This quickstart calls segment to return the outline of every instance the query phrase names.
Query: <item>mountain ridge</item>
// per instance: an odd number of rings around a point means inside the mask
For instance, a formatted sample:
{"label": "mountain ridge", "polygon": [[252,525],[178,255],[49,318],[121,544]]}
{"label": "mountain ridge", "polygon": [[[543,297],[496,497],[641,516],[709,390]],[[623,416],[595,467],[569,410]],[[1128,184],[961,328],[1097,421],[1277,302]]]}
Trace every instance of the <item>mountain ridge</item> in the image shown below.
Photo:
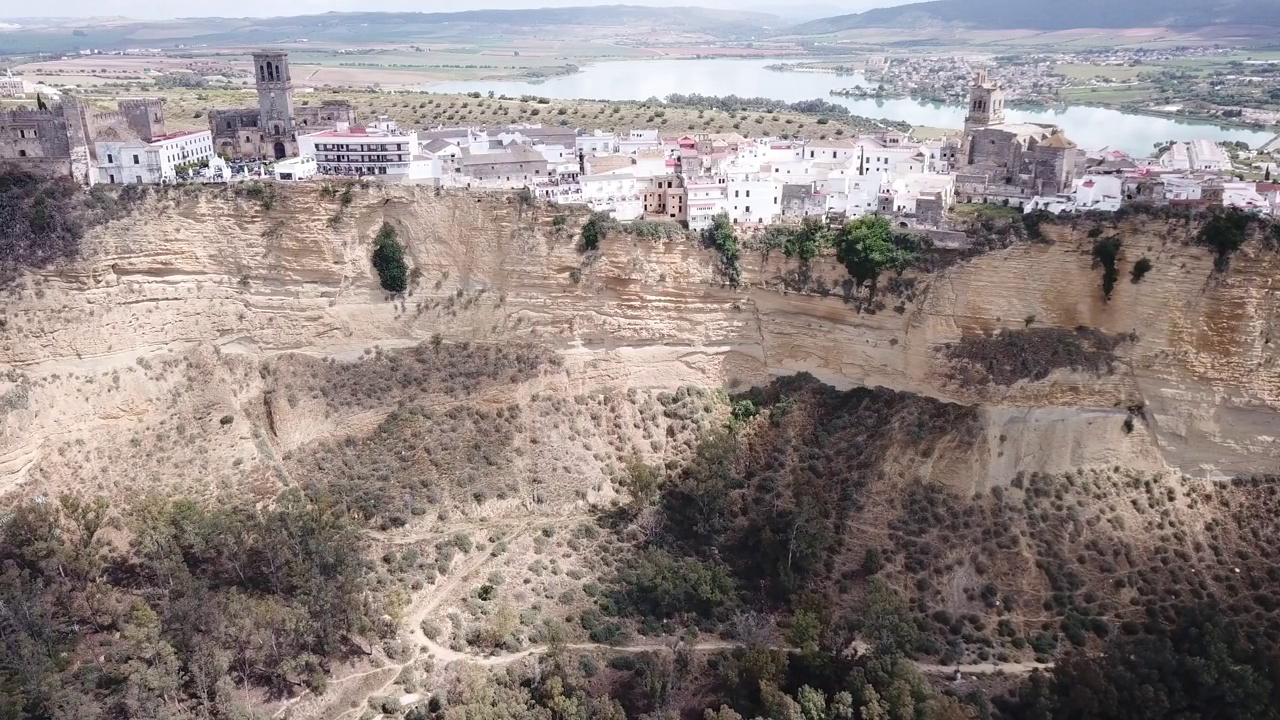
{"label": "mountain ridge", "polygon": [[1087,28],[1125,29],[1151,27],[1194,28],[1229,25],[1280,26],[1280,3],[1273,1],[1251,4],[1230,0],[1211,0],[1207,2],[1192,0],[1137,0],[1131,3],[1115,3],[1104,0],[1083,0],[1070,6],[1069,12],[1064,12],[1061,5],[1043,0],[930,0],[930,1],[870,10],[860,13],[836,16],[799,24],[790,29],[793,34],[825,34],[864,28],[922,29],[944,27],[963,29],[1004,30],[1015,29],[1053,31]]}

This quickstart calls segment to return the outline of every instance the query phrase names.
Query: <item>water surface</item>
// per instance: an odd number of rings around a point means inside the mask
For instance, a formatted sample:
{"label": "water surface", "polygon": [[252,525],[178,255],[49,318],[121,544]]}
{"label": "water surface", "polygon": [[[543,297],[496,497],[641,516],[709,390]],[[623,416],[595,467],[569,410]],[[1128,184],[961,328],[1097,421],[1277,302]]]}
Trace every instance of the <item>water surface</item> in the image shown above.
{"label": "water surface", "polygon": [[[817,98],[847,106],[853,114],[880,119],[901,120],[917,126],[960,128],[963,124],[965,107],[909,100],[829,97],[829,90],[867,84],[858,76],[765,70],[765,66],[781,61],[774,59],[716,59],[663,59],[602,62],[585,67],[582,72],[538,82],[492,81],[460,81],[432,84],[426,88],[436,92],[489,92],[511,95],[531,94],[561,99],[642,100],[652,97],[663,98],[674,93],[687,94],[757,96],[792,102]],[[1245,141],[1255,148],[1273,137],[1275,133],[1217,126],[1209,123],[1169,119],[1080,105],[1042,110],[1006,110],[1010,122],[1036,122],[1057,124],[1083,149],[1113,148],[1147,156],[1158,141],[1204,139]]]}

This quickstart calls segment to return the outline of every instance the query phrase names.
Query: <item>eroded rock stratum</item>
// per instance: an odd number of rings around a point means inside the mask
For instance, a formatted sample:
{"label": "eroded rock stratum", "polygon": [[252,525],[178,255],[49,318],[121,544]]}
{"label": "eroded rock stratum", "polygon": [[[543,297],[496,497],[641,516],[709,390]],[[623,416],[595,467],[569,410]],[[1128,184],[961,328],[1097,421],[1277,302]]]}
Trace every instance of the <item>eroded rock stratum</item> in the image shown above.
{"label": "eroded rock stratum", "polygon": [[[1253,240],[1234,255],[1227,272],[1215,271],[1213,255],[1192,243],[1197,227],[1189,221],[1135,216],[1106,226],[1124,240],[1119,283],[1107,301],[1090,254],[1092,220],[1043,226],[1045,239],[979,255],[934,273],[906,273],[910,292],[883,290],[878,312],[834,294],[789,292],[781,281],[797,268],[779,253],[745,252],[742,287],[725,287],[714,253],[693,240],[650,241],[619,234],[606,238],[598,253],[582,254],[575,235],[585,213],[523,204],[514,195],[456,193],[409,187],[355,189],[348,205],[308,187],[293,187],[268,204],[213,189],[173,189],[86,236],[81,260],[24,276],[2,297],[0,320],[0,492],[41,493],[87,482],[137,491],[150,484],[216,490],[260,481],[264,495],[288,481],[288,453],[309,443],[372,431],[394,410],[400,396],[485,399],[497,407],[532,407],[542,397],[664,392],[690,385],[739,389],[802,371],[840,388],[879,386],[974,406],[982,428],[967,447],[953,449],[946,480],[976,488],[1008,483],[1019,471],[1057,472],[1087,466],[1179,471],[1193,476],[1277,471],[1280,383],[1272,337],[1277,330],[1279,256]],[[450,385],[447,368],[431,371],[432,381],[405,386],[394,377],[366,391],[378,401],[349,403],[353,390],[323,392],[310,365],[355,362],[376,348],[458,347],[467,342],[531,354],[494,359],[494,387]],[[381,290],[369,262],[372,238],[388,222],[406,245],[413,270],[411,292],[391,299]],[[845,271],[832,259],[818,259],[808,270],[821,286],[838,287]],[[614,453],[667,453],[650,437]],[[1139,282],[1130,282],[1128,269],[1142,256],[1154,266]],[[563,499],[570,503],[609,489],[605,484]],[[1118,338],[1096,356],[1097,337]],[[929,477],[933,465],[920,463],[911,471]]]}

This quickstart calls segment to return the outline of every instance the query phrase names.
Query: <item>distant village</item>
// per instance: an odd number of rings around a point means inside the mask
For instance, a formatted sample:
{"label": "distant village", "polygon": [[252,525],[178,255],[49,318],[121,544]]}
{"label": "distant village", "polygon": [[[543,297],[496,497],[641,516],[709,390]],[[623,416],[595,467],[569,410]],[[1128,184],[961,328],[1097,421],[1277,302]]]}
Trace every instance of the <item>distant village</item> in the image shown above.
{"label": "distant village", "polygon": [[900,227],[940,228],[955,203],[986,203],[1032,212],[1114,211],[1131,202],[1242,209],[1270,215],[1280,211],[1280,184],[1270,182],[1277,169],[1267,161],[1247,169],[1263,176],[1261,181],[1239,180],[1236,173],[1259,153],[1280,152],[1280,136],[1260,148],[1225,147],[1208,141],[1169,144],[1156,158],[1137,158],[1105,148],[1081,149],[1055,125],[1007,122],[1005,86],[984,70],[962,81],[968,108],[964,128],[951,137],[922,140],[893,129],[845,139],[783,139],[707,133],[671,134],[641,127],[620,134],[563,126],[523,125],[410,129],[384,119],[360,123],[354,106],[342,100],[295,107],[288,55],[277,51],[253,54],[257,107],[209,109],[209,129],[167,133],[162,102],[157,99],[121,99],[115,112],[91,112],[72,96],[0,114],[0,161],[46,176],[69,176],[84,184],[167,184],[185,181],[232,182],[253,178],[287,182],[314,182],[339,177],[481,189],[522,189],[547,202],[585,205],[621,221],[664,220],[702,231],[721,213],[739,227],[759,227],[805,217],[850,218],[872,213],[891,216]]}

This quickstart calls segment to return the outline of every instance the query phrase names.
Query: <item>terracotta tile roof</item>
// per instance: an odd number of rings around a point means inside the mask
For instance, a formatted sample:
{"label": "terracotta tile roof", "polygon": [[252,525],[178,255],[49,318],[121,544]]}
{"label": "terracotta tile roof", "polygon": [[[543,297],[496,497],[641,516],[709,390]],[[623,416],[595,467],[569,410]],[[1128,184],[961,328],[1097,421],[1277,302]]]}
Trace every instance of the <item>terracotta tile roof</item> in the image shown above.
{"label": "terracotta tile roof", "polygon": [[1075,143],[1066,138],[1061,132],[1055,132],[1040,143],[1042,146],[1057,149],[1073,149],[1077,147]]}

